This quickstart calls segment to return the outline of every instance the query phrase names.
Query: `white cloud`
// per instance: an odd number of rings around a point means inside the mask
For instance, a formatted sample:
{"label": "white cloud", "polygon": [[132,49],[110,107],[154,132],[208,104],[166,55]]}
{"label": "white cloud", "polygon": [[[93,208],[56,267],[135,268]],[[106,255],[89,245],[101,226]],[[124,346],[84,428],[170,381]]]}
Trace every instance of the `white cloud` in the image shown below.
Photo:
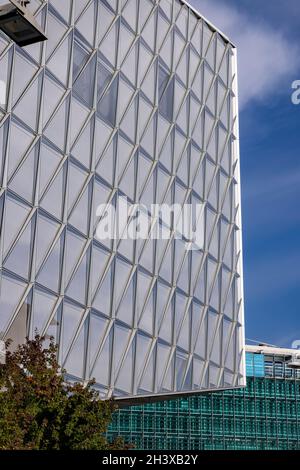
{"label": "white cloud", "polygon": [[286,88],[285,79],[292,77],[291,80],[296,80],[299,69],[299,48],[294,44],[281,32],[257,17],[254,18],[231,7],[218,0],[189,0],[195,8],[220,29],[235,43],[238,49],[239,84],[240,106],[242,108],[253,100],[264,100],[283,91],[290,93]]}

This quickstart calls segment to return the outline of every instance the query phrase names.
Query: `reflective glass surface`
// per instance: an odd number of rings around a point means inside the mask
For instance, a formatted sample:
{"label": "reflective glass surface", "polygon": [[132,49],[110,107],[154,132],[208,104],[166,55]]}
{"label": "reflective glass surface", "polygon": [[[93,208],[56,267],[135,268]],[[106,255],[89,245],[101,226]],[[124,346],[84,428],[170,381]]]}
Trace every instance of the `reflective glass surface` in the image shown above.
{"label": "reflective glass surface", "polygon": [[[242,385],[244,381],[241,219],[235,52],[232,45],[180,0],[34,0],[30,6],[39,24],[45,29],[48,41],[20,49],[0,32],[0,284],[0,337],[23,338],[36,330],[59,340],[59,359],[72,378],[83,380],[95,377],[96,385],[105,398],[114,395],[120,398],[153,395],[167,395]],[[175,226],[166,227],[156,221],[161,230],[169,230],[171,238],[162,240],[97,240],[97,206],[109,202],[115,205],[124,195],[133,203],[203,204],[204,244],[200,251],[186,251],[184,241],[177,238]]]}

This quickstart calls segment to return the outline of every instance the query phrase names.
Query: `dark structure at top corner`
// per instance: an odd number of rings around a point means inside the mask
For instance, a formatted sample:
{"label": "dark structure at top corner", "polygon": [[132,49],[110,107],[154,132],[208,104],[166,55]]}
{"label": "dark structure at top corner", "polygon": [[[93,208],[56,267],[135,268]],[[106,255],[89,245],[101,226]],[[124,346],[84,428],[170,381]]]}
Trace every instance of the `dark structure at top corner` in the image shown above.
{"label": "dark structure at top corner", "polygon": [[30,1],[19,2],[18,0],[9,0],[11,2],[0,7],[0,29],[18,45],[21,47],[27,46],[35,43],[45,41],[47,38],[42,30],[26,6]]}

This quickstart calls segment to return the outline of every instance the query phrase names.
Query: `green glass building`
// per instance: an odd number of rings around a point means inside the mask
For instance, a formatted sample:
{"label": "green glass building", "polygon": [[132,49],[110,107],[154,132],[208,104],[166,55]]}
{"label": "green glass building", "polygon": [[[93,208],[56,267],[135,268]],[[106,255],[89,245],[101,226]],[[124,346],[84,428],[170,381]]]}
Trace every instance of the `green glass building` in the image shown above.
{"label": "green glass building", "polygon": [[246,356],[247,386],[240,389],[206,393],[154,403],[148,403],[121,409],[116,412],[109,433],[110,437],[123,436],[127,442],[133,443],[136,449],[151,450],[261,450],[300,449],[300,351],[262,346],[248,346]]}

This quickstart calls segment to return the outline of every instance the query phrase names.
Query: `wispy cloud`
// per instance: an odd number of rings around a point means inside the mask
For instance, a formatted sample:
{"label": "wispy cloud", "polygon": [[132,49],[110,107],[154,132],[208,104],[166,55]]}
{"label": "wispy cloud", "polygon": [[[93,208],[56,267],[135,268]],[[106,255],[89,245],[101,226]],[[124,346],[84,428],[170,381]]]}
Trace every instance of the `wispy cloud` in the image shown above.
{"label": "wispy cloud", "polygon": [[243,206],[243,214],[248,216],[244,221],[244,228],[247,228],[247,236],[253,240],[257,238],[261,240],[277,236],[281,234],[287,233],[292,230],[298,229],[300,222],[300,212],[298,209],[298,202],[300,195],[300,170],[295,168],[288,171],[277,172],[274,174],[271,168],[267,175],[261,176],[258,173],[249,175],[245,180],[242,190]]}
{"label": "wispy cloud", "polygon": [[220,0],[190,0],[191,4],[202,13],[213,23],[221,29],[238,46],[238,57],[240,105],[243,109],[250,101],[269,99],[272,95],[282,91],[282,84],[291,76],[299,71],[299,48],[279,30],[260,18],[251,16],[225,4]]}
{"label": "wispy cloud", "polygon": [[261,299],[265,299],[269,296],[276,298],[281,297],[286,292],[293,288],[299,287],[300,279],[300,252],[295,253],[292,249],[290,252],[278,253],[276,255],[262,256],[259,261],[256,257],[253,261],[253,265],[249,264],[247,273],[246,274],[247,281],[246,288],[246,293],[250,298]]}
{"label": "wispy cloud", "polygon": [[270,170],[267,176],[269,176],[268,180],[263,179],[256,175],[249,181],[245,182],[243,194],[243,198],[246,200],[255,199],[261,200],[262,196],[272,200],[286,196],[292,195],[292,198],[300,187],[300,170],[292,169],[292,170],[274,174]]}
{"label": "wispy cloud", "polygon": [[275,341],[276,346],[288,348],[295,348],[295,346],[293,343],[300,340],[300,336],[298,331],[297,333],[297,330],[293,330],[293,331],[286,335],[282,336],[283,335],[278,335],[277,339]]}

